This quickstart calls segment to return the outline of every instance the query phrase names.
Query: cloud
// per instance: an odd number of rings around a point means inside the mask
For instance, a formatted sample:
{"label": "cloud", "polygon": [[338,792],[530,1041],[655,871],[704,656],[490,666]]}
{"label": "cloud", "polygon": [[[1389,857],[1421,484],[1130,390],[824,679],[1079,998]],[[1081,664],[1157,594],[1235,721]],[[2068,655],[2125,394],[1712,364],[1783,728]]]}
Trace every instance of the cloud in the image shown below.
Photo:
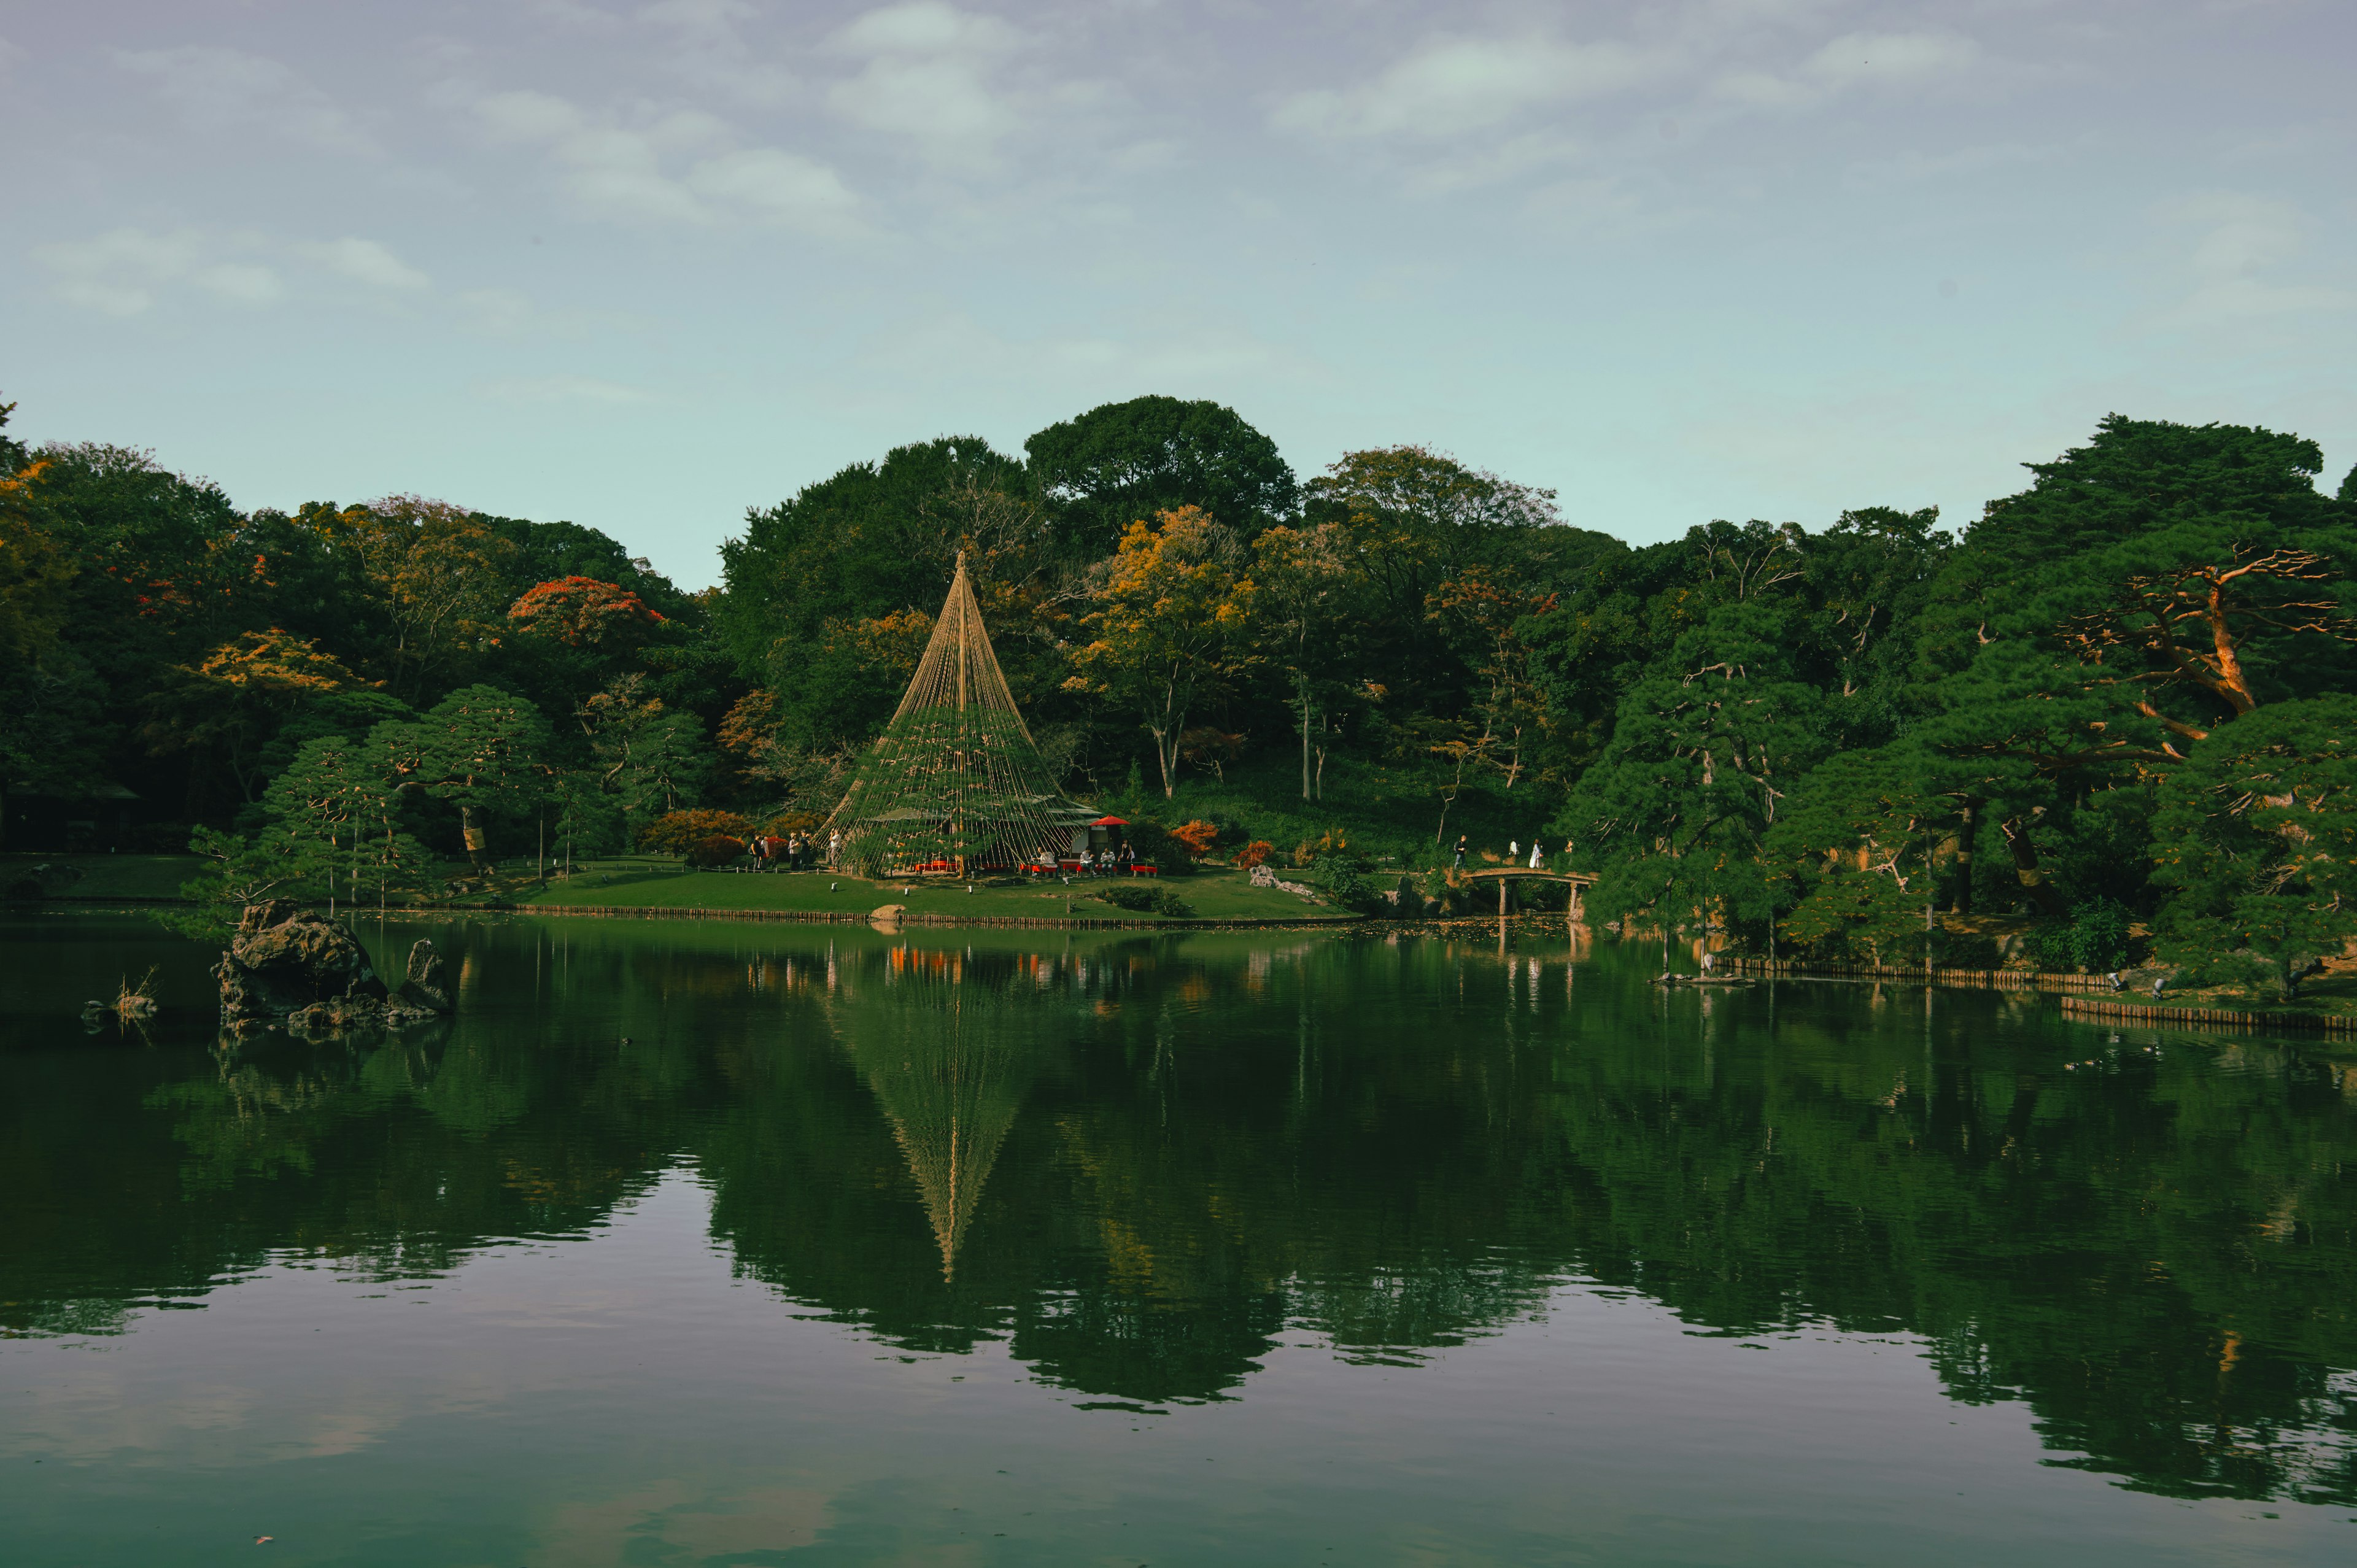
{"label": "cloud", "polygon": [[273,305],[290,292],[285,276],[274,261],[307,263],[340,277],[382,288],[414,292],[429,286],[426,276],[404,263],[380,242],[350,236],[331,242],[277,242],[249,233],[221,234],[188,227],[160,234],[125,226],[84,241],[58,242],[37,247],[32,254],[54,277],[53,292],[67,303],[122,318],[154,309],[169,288],[189,288],[220,302],[251,307]]}
{"label": "cloud", "polygon": [[188,276],[203,261],[209,248],[200,231],[188,228],[161,235],[125,226],[87,241],[53,242],[34,248],[33,256],[58,277],[53,291],[68,303],[122,318],[143,313],[155,306],[156,287]]}
{"label": "cloud", "polygon": [[1848,33],[1828,41],[1786,75],[1747,69],[1725,73],[1713,86],[1717,97],[1759,109],[1798,109],[1814,106],[1846,91],[1872,89],[1920,91],[1930,84],[1960,79],[1982,64],[1985,53],[1975,40],[1953,32],[1928,31],[1905,33]]}
{"label": "cloud", "polygon": [[845,232],[858,227],[856,199],[831,167],[776,148],[754,148],[724,154],[697,163],[689,171],[685,182],[694,193],[719,203],[813,231]]}
{"label": "cloud", "polygon": [[0,38],[0,76],[5,76],[16,66],[28,59],[30,56],[25,49],[14,44],[5,38]]}
{"label": "cloud", "polygon": [[1319,90],[1297,94],[1281,102],[1271,119],[1277,127],[1329,139],[1364,138],[1440,141],[1491,128],[1535,107],[1590,99],[1638,86],[1662,73],[1665,59],[1616,41],[1580,45],[1542,38],[1448,38],[1431,40],[1367,81],[1345,90]]}
{"label": "cloud", "polygon": [[204,128],[257,127],[327,151],[375,155],[378,145],[335,100],[279,61],[230,48],[209,46],[186,46],[168,49],[117,52],[113,58],[121,68],[156,80],[161,97],[177,107],[190,123]]}
{"label": "cloud", "polygon": [[603,379],[565,374],[533,378],[508,378],[478,382],[474,390],[480,395],[500,402],[531,404],[584,404],[616,407],[651,402],[650,394],[641,389]]}
{"label": "cloud", "polygon": [[376,242],[349,236],[330,242],[309,243],[296,247],[299,252],[327,270],[350,280],[378,288],[399,290],[418,290],[431,286],[427,274],[402,262],[387,247]]}
{"label": "cloud", "polygon": [[1026,41],[1018,30],[998,18],[964,12],[936,0],[919,0],[867,13],[838,32],[830,42],[830,51],[865,61],[857,74],[831,87],[827,101],[839,115],[867,129],[905,139],[928,161],[952,166],[978,166],[992,162],[997,144],[1019,126],[1024,117],[1017,97],[995,86],[991,78]]}
{"label": "cloud", "polygon": [[738,32],[738,24],[757,18],[759,12],[740,0],[662,0],[637,12],[639,21],[673,29],[676,38],[668,64],[673,72],[702,88],[716,89],[741,102],[766,106],[782,102],[793,93],[798,84],[791,71],[759,59]]}
{"label": "cloud", "polygon": [[189,281],[220,298],[238,305],[259,306],[274,302],[284,294],[284,286],[277,274],[267,265],[247,263],[221,263],[197,271]]}
{"label": "cloud", "polygon": [[2295,263],[2307,249],[2307,215],[2288,201],[2242,193],[2218,191],[2195,194],[2164,205],[2158,214],[2164,221],[2199,231],[2184,264],[2194,279],[2193,288],[2157,319],[2161,327],[2190,328],[2298,314],[2334,313],[2357,308],[2357,291],[2334,285],[2271,281],[2262,274]]}
{"label": "cloud", "polygon": [[[780,222],[814,233],[846,234],[858,229],[857,199],[830,166],[778,147],[725,148],[733,134],[724,122],[702,112],[679,112],[633,126],[591,116],[567,101],[537,91],[517,91],[487,94],[474,103],[479,118],[496,139],[541,146],[562,169],[558,184],[576,205],[591,215],[620,222],[705,227],[730,219]],[[685,164],[677,175],[666,169],[667,160]]]}

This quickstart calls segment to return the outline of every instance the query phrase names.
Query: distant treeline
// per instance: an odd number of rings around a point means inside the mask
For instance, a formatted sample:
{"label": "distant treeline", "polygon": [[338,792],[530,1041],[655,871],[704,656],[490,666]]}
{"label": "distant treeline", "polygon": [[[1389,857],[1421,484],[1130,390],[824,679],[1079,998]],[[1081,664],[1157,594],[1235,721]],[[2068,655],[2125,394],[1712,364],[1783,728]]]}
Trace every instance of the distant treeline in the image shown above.
{"label": "distant treeline", "polygon": [[1020,457],[964,436],[907,445],[748,513],[714,591],[683,594],[595,529],[491,516],[415,496],[241,513],[220,490],[118,446],[0,445],[0,749],[13,848],[131,812],[105,798],[136,796],[151,847],[177,847],[198,829],[217,857],[275,855],[251,875],[382,887],[467,843],[511,854],[540,832],[585,852],[630,843],[666,812],[716,806],[758,821],[823,815],[913,671],[957,553],[967,553],[1008,679],[1042,747],[1080,796],[1185,797],[1189,780],[1241,769],[1272,800],[1316,800],[1331,768],[1379,768],[1429,798],[1432,864],[1446,863],[1460,800],[1510,803],[1511,820],[1548,824],[1547,857],[1602,875],[1590,911],[1765,950],[1912,961],[1938,908],[2041,914],[2050,957],[2115,964],[2144,931],[2175,961],[2266,972],[2283,990],[2357,930],[2357,473],[2327,496],[2315,443],[2263,429],[2109,419],[1954,537],[1930,512],[1863,506],[1822,527],[1718,521],[1643,548],[1564,521],[1554,496],[1413,446],[1349,452],[1305,481],[1231,409],[1150,396],[1101,407],[1030,436]]}

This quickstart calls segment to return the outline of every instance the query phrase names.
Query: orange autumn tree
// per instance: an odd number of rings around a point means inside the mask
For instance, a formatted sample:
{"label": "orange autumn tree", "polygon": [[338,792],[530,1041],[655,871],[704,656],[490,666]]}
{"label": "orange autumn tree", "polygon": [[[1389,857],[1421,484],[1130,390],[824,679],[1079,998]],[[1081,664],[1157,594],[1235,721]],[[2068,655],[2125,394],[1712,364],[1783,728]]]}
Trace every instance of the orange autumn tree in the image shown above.
{"label": "orange autumn tree", "polygon": [[576,575],[536,585],[519,597],[507,612],[509,620],[537,635],[551,637],[572,648],[602,650],[621,649],[643,641],[648,633],[666,618],[643,602],[635,592],[608,582]]}

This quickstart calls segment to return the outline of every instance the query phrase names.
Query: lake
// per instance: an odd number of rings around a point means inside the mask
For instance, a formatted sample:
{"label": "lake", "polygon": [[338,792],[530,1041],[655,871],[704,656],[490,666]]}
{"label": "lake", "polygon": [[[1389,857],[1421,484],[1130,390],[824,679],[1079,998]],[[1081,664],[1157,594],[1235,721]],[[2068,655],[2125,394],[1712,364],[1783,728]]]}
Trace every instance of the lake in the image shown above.
{"label": "lake", "polygon": [[[1530,1563],[1667,1564],[2340,1563],[2357,1558],[2357,1068],[2318,1047],[2063,1023],[2051,998],[1792,981],[1707,993],[1657,990],[1658,953],[1571,943],[1560,927],[1443,936],[920,930],[567,918],[362,922],[381,968],[430,933],[458,977],[457,1019],[370,1043],[215,1042],[208,953],[134,918],[90,915],[0,923],[0,1534],[10,1564]],[[164,1013],[145,1030],[85,1029],[79,1008],[155,966]]]}

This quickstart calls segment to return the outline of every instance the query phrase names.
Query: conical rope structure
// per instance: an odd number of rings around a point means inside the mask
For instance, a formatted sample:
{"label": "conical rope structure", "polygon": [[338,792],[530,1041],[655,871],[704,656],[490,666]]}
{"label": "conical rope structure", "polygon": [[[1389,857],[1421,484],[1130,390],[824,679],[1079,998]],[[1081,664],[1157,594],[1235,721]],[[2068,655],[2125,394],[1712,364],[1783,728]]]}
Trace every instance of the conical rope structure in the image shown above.
{"label": "conical rope structure", "polygon": [[866,876],[932,870],[964,875],[975,871],[1054,864],[1076,828],[1094,817],[1093,810],[1064,798],[1020,715],[990,643],[962,552],[941,616],[897,712],[861,762],[826,827],[842,835],[838,864]]}

